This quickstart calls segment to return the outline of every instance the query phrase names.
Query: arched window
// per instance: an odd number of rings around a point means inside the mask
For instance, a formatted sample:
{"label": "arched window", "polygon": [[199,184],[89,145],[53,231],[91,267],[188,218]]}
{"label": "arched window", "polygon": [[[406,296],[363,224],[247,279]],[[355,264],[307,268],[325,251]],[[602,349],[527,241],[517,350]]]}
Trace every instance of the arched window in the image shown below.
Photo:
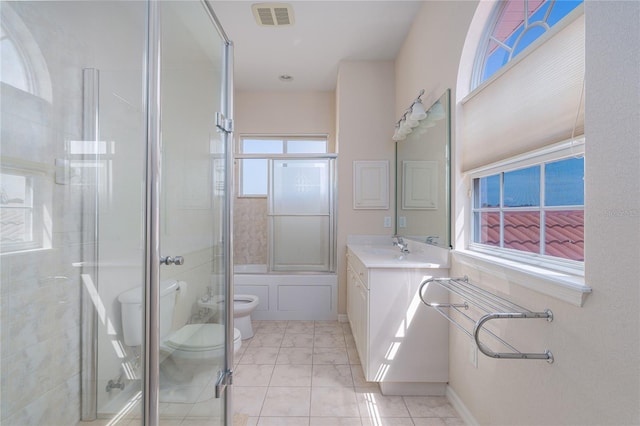
{"label": "arched window", "polygon": [[[512,0],[497,2],[492,8],[479,6],[467,39],[466,71],[460,72],[458,89],[471,90],[459,97],[458,146],[458,164],[469,186],[465,238],[461,243],[474,259],[486,259],[507,269],[528,270],[536,267],[544,277],[565,277],[579,283],[584,273],[584,61],[585,25],[583,0]],[[548,294],[559,295],[552,285]]]}
{"label": "arched window", "polygon": [[32,93],[28,71],[25,61],[18,49],[12,38],[7,32],[4,25],[0,25],[0,48],[1,56],[0,81],[15,87],[29,93]]}
{"label": "arched window", "polygon": [[498,2],[494,9],[478,50],[472,83],[472,89],[478,86],[488,79],[506,64],[532,44],[579,5],[584,0],[511,0]]}
{"label": "arched window", "polygon": [[12,8],[10,4],[5,2],[0,9],[0,82],[4,83],[40,98],[50,103],[52,102],[52,85],[47,64],[38,44],[34,39],[30,31],[20,17]]}

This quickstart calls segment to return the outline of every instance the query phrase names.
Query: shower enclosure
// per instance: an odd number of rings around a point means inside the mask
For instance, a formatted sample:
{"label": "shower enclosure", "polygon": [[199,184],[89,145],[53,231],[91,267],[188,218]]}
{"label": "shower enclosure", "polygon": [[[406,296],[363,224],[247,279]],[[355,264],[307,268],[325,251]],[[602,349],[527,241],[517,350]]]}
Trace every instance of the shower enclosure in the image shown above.
{"label": "shower enclosure", "polygon": [[[108,1],[64,2],[3,1],[0,7],[1,21],[0,270],[1,360],[0,423],[4,425],[73,425],[98,419],[100,425],[133,424],[155,425],[166,419],[194,418],[212,425],[231,424],[229,392],[225,392],[234,351],[231,302],[230,200],[231,122],[231,45],[207,1],[188,1]],[[177,380],[165,371],[167,364],[182,366],[163,342],[166,332],[207,323],[223,324],[221,335],[204,337],[220,349],[206,364],[206,383]],[[120,296],[129,291],[137,292],[141,310],[135,322],[122,324]],[[173,313],[160,310],[160,289],[169,279],[179,282],[179,291],[172,295]],[[140,345],[125,342],[122,330],[139,321]],[[197,300],[204,294],[216,296],[221,302],[216,309],[199,307]]]}
{"label": "shower enclosure", "polygon": [[[256,160],[265,162],[264,176],[258,175],[267,181],[264,196],[237,196],[235,205],[234,266],[234,287],[237,294],[251,294],[259,297],[259,303],[251,318],[258,320],[338,320],[337,305],[338,280],[335,272],[336,258],[336,206],[335,169],[336,155],[324,152],[272,154],[237,153],[235,157],[237,165],[244,166],[243,161]],[[269,139],[255,137],[252,141],[282,141],[274,136]],[[300,146],[308,141],[300,137]]]}

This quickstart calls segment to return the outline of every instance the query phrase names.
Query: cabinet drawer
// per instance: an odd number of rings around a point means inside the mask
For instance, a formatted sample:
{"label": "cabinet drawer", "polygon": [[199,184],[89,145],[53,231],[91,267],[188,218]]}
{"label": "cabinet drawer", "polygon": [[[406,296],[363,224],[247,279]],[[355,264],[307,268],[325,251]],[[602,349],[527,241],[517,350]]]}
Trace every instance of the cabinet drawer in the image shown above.
{"label": "cabinet drawer", "polygon": [[356,275],[365,286],[368,290],[369,287],[368,278],[368,270],[358,258],[352,252],[348,250],[347,253],[347,260],[348,264]]}

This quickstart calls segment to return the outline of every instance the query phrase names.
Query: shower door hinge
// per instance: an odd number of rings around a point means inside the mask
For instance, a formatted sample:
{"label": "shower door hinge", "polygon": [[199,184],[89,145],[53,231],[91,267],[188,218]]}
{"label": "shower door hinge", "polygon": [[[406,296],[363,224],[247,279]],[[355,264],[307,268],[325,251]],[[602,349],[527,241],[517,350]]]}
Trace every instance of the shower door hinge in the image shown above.
{"label": "shower door hinge", "polygon": [[226,118],[223,113],[217,112],[216,113],[216,127],[220,130],[229,133],[233,132],[233,120],[231,119]]}
{"label": "shower door hinge", "polygon": [[233,381],[233,373],[230,369],[225,371],[221,371],[216,383],[215,388],[215,398],[220,398],[225,391],[228,385],[232,385]]}

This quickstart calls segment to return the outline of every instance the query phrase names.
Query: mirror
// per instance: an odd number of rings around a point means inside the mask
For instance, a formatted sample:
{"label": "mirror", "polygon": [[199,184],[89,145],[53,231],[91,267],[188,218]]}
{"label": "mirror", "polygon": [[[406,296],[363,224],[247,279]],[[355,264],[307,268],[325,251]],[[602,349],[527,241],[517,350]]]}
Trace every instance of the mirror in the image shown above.
{"label": "mirror", "polygon": [[423,242],[450,249],[450,120],[450,88],[428,109],[426,118],[422,120],[405,139],[396,143],[396,235],[401,235],[404,239]]}

